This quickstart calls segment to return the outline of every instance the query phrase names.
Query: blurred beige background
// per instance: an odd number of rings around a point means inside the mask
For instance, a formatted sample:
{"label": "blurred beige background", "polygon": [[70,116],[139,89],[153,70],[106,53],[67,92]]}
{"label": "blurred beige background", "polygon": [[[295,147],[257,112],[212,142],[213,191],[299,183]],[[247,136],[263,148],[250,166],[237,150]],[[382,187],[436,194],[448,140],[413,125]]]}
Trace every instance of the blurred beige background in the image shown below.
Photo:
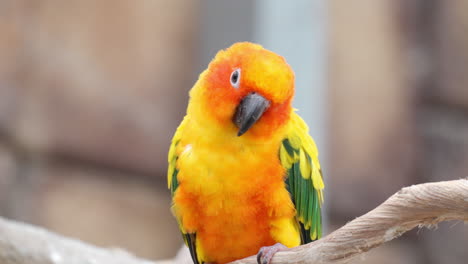
{"label": "blurred beige background", "polygon": [[[0,0],[0,216],[43,226],[56,232],[102,246],[125,248],[139,256],[155,259],[172,257],[182,243],[175,222],[169,210],[170,195],[166,188],[166,155],[170,140],[185,111],[188,90],[215,51],[243,38],[255,38],[249,24],[254,23],[257,6],[248,1],[239,1],[237,5],[207,1],[123,1]],[[319,142],[326,165],[328,232],[372,209],[401,187],[422,182],[456,179],[468,176],[468,3],[463,1],[413,0],[409,1],[373,0],[341,1],[327,1],[325,40],[327,44],[322,53],[326,53],[326,96],[309,101],[325,101],[326,142]],[[435,230],[415,230],[357,259],[352,263],[465,263],[468,258],[468,229],[463,223],[444,223]],[[211,40],[219,34],[216,21],[221,24],[234,17],[229,37]]]}

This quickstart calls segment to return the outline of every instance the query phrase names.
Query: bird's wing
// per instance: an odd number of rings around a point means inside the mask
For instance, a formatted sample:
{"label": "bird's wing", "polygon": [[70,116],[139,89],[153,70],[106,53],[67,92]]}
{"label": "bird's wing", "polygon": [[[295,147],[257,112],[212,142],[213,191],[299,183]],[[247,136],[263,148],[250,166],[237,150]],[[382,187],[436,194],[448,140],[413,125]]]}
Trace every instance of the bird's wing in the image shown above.
{"label": "bird's wing", "polygon": [[178,186],[178,182],[177,177],[179,171],[176,165],[177,161],[179,157],[178,149],[180,140],[181,140],[184,129],[187,122],[186,119],[188,118],[184,118],[184,119],[179,126],[176,131],[172,139],[172,141],[169,149],[168,158],[168,178],[167,183],[168,181],[168,187],[171,191],[171,195],[174,196],[174,194]]}
{"label": "bird's wing", "polygon": [[321,237],[322,231],[321,206],[323,202],[323,192],[324,185],[319,161],[317,148],[314,141],[308,133],[308,128],[305,122],[295,112],[291,116],[291,128],[287,135],[282,142],[279,152],[280,161],[287,171],[286,183],[297,212],[296,216],[300,226],[302,244],[308,243]]}
{"label": "bird's wing", "polygon": [[[177,167],[178,153],[178,145],[181,139],[185,124],[187,122],[185,118],[176,131],[172,140],[168,155],[168,187],[171,192],[171,196],[173,197],[178,187],[179,183],[177,177],[179,170]],[[199,264],[200,262],[197,256],[196,245],[196,233],[189,233],[185,231],[180,222],[180,219],[177,219],[179,223],[179,228],[182,234],[185,243],[189,249],[192,258],[195,264]]]}

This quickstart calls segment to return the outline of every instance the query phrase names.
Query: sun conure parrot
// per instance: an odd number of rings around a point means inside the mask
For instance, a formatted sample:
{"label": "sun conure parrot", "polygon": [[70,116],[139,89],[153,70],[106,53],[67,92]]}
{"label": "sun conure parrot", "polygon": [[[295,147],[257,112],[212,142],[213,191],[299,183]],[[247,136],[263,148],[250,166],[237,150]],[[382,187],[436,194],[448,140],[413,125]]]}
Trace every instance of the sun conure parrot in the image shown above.
{"label": "sun conure parrot", "polygon": [[321,209],[324,188],[316,145],[309,135],[306,123],[295,112],[291,105],[294,92],[294,73],[284,58],[256,44],[244,42],[235,44],[225,50],[220,50],[190,91],[190,99],[186,115],[174,135],[168,157],[168,184],[173,197],[172,210],[177,220],[185,242],[195,263],[225,263],[257,253],[259,263],[269,263],[275,252],[307,243],[320,238],[322,232]]}

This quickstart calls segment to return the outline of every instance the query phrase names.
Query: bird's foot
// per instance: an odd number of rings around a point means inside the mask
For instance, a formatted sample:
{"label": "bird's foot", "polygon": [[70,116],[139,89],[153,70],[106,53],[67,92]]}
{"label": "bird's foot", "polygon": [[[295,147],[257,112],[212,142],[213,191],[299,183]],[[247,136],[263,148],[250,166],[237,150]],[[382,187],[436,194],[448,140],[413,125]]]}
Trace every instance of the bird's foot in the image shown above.
{"label": "bird's foot", "polygon": [[259,252],[257,254],[257,263],[260,264],[270,264],[271,261],[275,253],[279,252],[280,251],[284,251],[288,249],[287,247],[280,243],[276,243],[275,245],[271,246],[267,246],[260,248]]}

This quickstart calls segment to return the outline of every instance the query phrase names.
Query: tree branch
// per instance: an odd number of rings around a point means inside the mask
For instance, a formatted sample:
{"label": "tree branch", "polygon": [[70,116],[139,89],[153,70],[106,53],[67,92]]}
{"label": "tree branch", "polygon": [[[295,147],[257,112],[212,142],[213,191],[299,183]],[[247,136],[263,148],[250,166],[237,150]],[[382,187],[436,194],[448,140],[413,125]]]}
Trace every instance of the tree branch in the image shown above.
{"label": "tree branch", "polygon": [[[416,227],[431,227],[442,221],[455,220],[468,221],[468,178],[458,180],[415,185],[404,188],[392,196],[372,211],[354,220],[318,241],[275,254],[271,264],[288,263],[320,264],[325,263],[345,263],[353,257],[358,255],[391,240]],[[235,264],[257,264],[254,256],[233,262]]]}
{"label": "tree branch", "polygon": [[[442,221],[451,220],[457,220],[468,221],[468,178],[459,180],[424,184],[404,188],[375,209],[368,213],[354,220],[327,236],[315,242],[295,248],[285,252],[280,252],[275,255],[272,264],[283,263],[343,263],[353,257],[369,250],[395,238],[407,231],[417,226],[432,226]],[[183,254],[171,261],[154,262],[137,258],[122,250],[116,249],[103,249],[54,234],[43,229],[20,223],[5,220],[0,218],[0,263],[5,264],[105,264],[109,263],[118,264],[154,264],[187,263],[189,257]],[[256,264],[255,256],[233,262],[236,264]]]}
{"label": "tree branch", "polygon": [[31,226],[26,224],[10,221],[0,218],[0,263],[5,264],[103,264],[111,263],[116,264],[162,264],[163,262],[158,263],[145,260],[139,259],[120,249],[104,249],[89,245],[79,241],[66,238],[52,233],[41,228]]}

